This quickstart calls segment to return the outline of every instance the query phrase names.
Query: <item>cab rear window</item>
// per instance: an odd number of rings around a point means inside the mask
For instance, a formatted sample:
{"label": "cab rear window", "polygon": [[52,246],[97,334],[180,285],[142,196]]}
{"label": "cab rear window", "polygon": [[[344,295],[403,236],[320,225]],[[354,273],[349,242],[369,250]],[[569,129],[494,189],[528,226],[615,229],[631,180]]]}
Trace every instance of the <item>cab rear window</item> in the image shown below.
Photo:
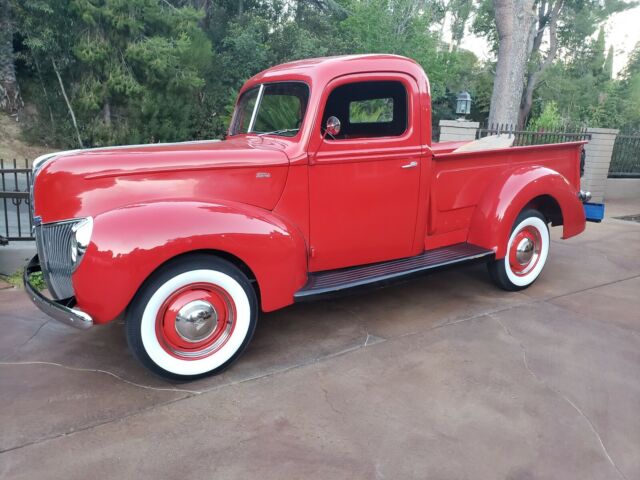
{"label": "cab rear window", "polygon": [[328,98],[323,115],[322,125],[326,124],[327,119],[331,116],[337,117],[341,123],[341,130],[339,135],[335,136],[335,140],[350,138],[397,136],[401,135],[406,131],[408,124],[407,92],[403,84],[399,81],[370,81],[368,82],[354,82],[335,88]]}

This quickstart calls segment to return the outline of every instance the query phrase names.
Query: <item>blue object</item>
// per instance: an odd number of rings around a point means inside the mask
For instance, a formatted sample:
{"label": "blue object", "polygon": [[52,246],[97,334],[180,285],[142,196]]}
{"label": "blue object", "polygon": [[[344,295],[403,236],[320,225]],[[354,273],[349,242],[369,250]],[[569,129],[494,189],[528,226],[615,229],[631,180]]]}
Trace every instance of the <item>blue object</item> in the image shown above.
{"label": "blue object", "polygon": [[597,223],[601,222],[604,217],[605,204],[601,203],[587,203],[583,203],[585,212],[586,220],[592,222],[597,222]]}

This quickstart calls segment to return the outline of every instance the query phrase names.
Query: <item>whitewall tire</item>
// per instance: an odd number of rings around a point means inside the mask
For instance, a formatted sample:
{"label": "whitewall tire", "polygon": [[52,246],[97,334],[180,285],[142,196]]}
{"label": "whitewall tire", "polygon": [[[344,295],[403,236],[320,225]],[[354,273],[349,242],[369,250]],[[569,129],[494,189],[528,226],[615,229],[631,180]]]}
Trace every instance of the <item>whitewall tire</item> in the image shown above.
{"label": "whitewall tire", "polygon": [[505,257],[489,263],[489,273],[494,283],[505,290],[514,291],[526,288],[535,282],[540,275],[545,265],[549,253],[550,239],[549,230],[546,218],[538,210],[528,209],[520,213],[515,221],[509,238]]}
{"label": "whitewall tire", "polygon": [[257,300],[255,292],[246,276],[230,262],[206,254],[195,254],[180,258],[162,267],[143,285],[127,311],[126,321],[128,342],[135,356],[147,367],[156,373],[167,378],[187,380],[218,373],[238,358],[248,344],[254,332],[257,320]]}

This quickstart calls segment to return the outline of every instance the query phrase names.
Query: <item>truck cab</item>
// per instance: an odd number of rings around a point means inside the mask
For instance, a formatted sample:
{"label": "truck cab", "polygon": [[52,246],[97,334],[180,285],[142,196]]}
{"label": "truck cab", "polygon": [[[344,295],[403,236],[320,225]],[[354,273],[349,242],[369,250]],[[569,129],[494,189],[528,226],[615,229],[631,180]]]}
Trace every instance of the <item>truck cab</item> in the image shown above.
{"label": "truck cab", "polygon": [[[580,158],[584,142],[500,148],[480,142],[432,144],[430,88],[426,73],[412,60],[394,55],[360,55],[305,60],[273,67],[253,77],[241,88],[226,140],[106,148],[49,154],[34,163],[33,203],[38,253],[25,271],[25,284],[36,305],[54,317],[83,329],[125,315],[129,345],[139,360],[152,371],[170,378],[193,378],[222,371],[238,357],[251,339],[260,311],[271,311],[302,301],[468,262],[487,262],[490,278],[504,290],[528,288],[539,276],[549,255],[549,225],[562,226],[564,239],[579,234],[586,226],[580,189]],[[29,285],[30,274],[42,270],[53,299],[45,296]]]}

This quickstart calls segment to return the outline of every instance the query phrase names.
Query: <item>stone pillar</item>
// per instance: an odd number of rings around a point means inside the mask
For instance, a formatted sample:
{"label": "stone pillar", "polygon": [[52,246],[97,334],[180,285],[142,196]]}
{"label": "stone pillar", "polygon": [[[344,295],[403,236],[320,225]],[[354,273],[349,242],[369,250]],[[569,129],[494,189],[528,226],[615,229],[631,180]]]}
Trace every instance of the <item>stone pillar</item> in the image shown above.
{"label": "stone pillar", "polygon": [[586,154],[584,175],[581,180],[581,188],[592,193],[592,202],[601,203],[604,201],[607,179],[614,143],[619,130],[615,129],[593,128],[588,128],[586,132],[591,134],[591,140],[585,147]]}
{"label": "stone pillar", "polygon": [[453,141],[475,141],[477,129],[479,128],[479,122],[473,122],[459,119],[457,120],[440,120],[439,124],[440,126],[440,133],[439,140],[440,142]]}

